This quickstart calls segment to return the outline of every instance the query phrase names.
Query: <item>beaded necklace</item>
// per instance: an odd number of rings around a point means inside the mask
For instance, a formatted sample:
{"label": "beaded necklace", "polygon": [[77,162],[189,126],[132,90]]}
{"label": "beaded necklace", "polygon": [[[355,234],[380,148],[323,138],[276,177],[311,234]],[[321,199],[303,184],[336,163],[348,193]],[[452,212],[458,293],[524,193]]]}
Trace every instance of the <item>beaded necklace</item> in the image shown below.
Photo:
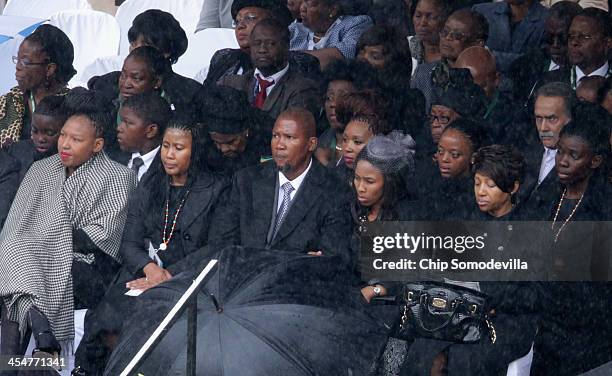
{"label": "beaded necklace", "polygon": [[169,202],[170,200],[168,196],[165,206],[165,212],[164,227],[162,235],[162,243],[159,244],[158,250],[164,251],[167,249],[167,245],[170,241],[174,233],[178,216],[183,206],[190,191],[188,189],[185,194],[182,198],[176,211],[172,222],[172,226],[168,235],[167,232],[169,213]]}
{"label": "beaded necklace", "polygon": [[[584,192],[580,197],[577,203],[570,214],[561,226],[554,239],[555,243],[556,243],[560,234],[564,228],[571,219],[575,213],[581,202],[584,196]],[[551,228],[554,232],[554,227],[567,191],[567,189],[564,189],[561,199],[559,203],[552,223]]]}

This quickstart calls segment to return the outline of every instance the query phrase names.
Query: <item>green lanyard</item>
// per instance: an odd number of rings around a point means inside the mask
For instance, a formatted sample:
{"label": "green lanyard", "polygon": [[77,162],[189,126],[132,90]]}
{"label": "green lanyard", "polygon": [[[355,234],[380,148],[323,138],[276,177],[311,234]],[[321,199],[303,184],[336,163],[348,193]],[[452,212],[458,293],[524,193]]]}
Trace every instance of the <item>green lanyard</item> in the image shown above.
{"label": "green lanyard", "polygon": [[[571,72],[570,83],[573,90],[575,91],[577,87],[577,79],[576,66],[574,65],[571,70]],[[612,65],[609,65],[608,71],[604,77],[605,78],[607,78],[612,75]],[[583,78],[588,76],[584,75]]]}
{"label": "green lanyard", "polygon": [[499,91],[496,91],[493,99],[491,102],[487,107],[487,109],[485,114],[483,117],[484,120],[488,120],[489,117],[496,106],[499,100]]}

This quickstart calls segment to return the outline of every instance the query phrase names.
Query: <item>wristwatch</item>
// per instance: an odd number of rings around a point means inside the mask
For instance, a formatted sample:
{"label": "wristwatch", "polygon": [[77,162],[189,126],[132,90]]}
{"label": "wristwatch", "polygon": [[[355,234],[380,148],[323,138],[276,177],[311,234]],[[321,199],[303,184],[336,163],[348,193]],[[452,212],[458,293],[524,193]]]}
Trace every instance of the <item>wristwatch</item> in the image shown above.
{"label": "wristwatch", "polygon": [[375,295],[375,296],[379,297],[382,291],[382,290],[380,286],[371,286],[373,287],[373,291]]}

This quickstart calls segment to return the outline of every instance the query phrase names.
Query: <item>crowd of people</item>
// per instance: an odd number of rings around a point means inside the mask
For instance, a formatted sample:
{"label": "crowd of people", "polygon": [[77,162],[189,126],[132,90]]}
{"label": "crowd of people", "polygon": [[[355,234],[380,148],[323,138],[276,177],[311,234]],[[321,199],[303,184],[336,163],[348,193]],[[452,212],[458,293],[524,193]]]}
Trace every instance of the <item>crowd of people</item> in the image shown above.
{"label": "crowd of people", "polygon": [[[377,2],[346,0],[233,0],[230,12],[239,48],[216,51],[203,84],[174,72],[172,67],[187,49],[188,37],[171,13],[151,9],[136,17],[128,33],[130,52],[119,71],[92,78],[86,88],[67,89],[74,72],[74,48],[66,35],[53,25],[42,25],[21,43],[15,61],[17,86],[0,98],[0,261],[1,354],[24,354],[31,334],[38,351],[56,355],[70,350],[76,353],[75,375],[102,375],[127,319],[139,308],[139,298],[124,295],[127,290],[149,290],[184,273],[197,273],[204,263],[227,246],[271,249],[316,257],[335,257],[346,269],[365,310],[373,298],[393,293],[398,281],[362,281],[359,277],[360,229],[363,224],[381,221],[551,221],[551,249],[533,249],[543,253],[590,242],[593,252],[577,256],[598,282],[482,282],[479,289],[491,296],[499,343],[468,345],[424,338],[390,341],[376,361],[377,375],[505,375],[510,363],[532,352],[531,375],[577,375],[612,360],[611,298],[609,247],[596,231],[572,239],[567,228],[578,221],[612,221],[612,174],[610,156],[612,141],[612,17],[604,10],[561,0],[548,8],[533,0],[478,2],[427,0],[397,2],[398,15]],[[87,309],[83,338],[78,349],[72,349],[75,309]]]}

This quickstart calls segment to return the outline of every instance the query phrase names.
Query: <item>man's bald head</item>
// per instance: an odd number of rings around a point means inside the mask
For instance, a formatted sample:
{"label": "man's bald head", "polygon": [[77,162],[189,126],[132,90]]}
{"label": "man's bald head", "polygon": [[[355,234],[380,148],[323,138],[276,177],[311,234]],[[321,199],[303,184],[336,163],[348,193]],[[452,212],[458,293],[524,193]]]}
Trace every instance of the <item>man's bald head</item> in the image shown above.
{"label": "man's bald head", "polygon": [[281,113],[277,118],[277,122],[282,119],[287,120],[294,120],[303,131],[306,137],[316,137],[316,122],[314,117],[312,113],[307,110],[302,108],[294,107],[295,108],[290,108]]}
{"label": "man's bald head", "polygon": [[481,87],[489,98],[493,96],[500,82],[500,76],[497,70],[495,58],[490,51],[483,47],[477,46],[473,46],[463,51],[459,56],[454,67],[469,69],[472,75],[474,82]]}

